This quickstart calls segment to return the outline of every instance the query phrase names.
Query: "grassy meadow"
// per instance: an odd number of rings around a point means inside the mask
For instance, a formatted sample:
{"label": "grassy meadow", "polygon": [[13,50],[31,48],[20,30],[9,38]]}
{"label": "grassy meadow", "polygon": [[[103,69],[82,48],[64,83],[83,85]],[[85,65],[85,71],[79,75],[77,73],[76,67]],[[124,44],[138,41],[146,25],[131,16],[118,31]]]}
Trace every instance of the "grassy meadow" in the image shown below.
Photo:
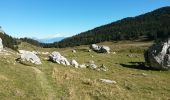
{"label": "grassy meadow", "polygon": [[[65,66],[61,65],[48,61],[48,55],[42,55],[44,54],[37,55],[40,57],[43,64],[38,66],[36,65],[29,66],[23,65],[15,61],[18,56],[15,51],[11,51],[15,54],[6,55],[0,54],[0,99],[3,100],[170,100],[170,71],[158,71],[147,68],[143,66],[144,60],[143,53],[153,42],[134,42],[125,41],[121,42],[108,42],[100,43],[100,45],[108,45],[111,49],[111,54],[104,54],[93,52],[88,52],[89,46],[80,46],[72,48],[64,48],[60,49],[54,48],[42,48],[36,47],[26,43],[22,43],[19,47],[21,49],[33,51],[46,52],[58,51],[69,60],[74,59],[80,64],[86,63],[93,60],[97,66],[105,65],[109,70],[105,72],[103,71],[99,71],[87,68],[75,68],[71,66]],[[113,80],[117,82],[116,84],[110,84],[101,82],[100,79],[106,79]],[[72,49],[74,49],[78,52],[72,53]]]}

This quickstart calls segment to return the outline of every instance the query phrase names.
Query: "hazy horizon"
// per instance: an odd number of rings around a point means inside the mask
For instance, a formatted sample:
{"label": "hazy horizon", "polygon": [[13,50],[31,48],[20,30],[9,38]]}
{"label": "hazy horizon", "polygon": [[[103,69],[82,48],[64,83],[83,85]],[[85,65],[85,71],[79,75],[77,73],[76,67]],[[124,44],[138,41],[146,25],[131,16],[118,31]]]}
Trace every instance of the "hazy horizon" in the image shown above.
{"label": "hazy horizon", "polygon": [[62,37],[66,37],[74,35],[94,28],[99,26],[113,22],[121,19],[127,17],[132,17],[152,11],[161,7],[168,6],[170,5],[170,1],[168,0],[151,0],[135,1],[129,0],[125,1],[121,0],[117,1],[109,0],[105,1],[103,0],[99,1],[95,0],[91,1],[89,0],[84,1],[76,0],[69,1],[65,0],[47,0],[49,1],[43,0],[8,0],[4,0],[2,1],[1,2],[1,16],[0,20],[1,24],[0,25],[6,33],[14,37],[28,37],[42,39],[47,38]]}

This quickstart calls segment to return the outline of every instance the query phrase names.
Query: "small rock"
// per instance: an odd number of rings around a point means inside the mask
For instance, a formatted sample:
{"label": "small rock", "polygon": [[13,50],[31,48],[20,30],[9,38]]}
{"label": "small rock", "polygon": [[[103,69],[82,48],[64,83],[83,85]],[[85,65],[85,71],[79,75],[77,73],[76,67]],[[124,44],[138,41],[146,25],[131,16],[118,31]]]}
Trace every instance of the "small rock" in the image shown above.
{"label": "small rock", "polygon": [[82,64],[78,66],[81,68],[87,68],[86,64]]}
{"label": "small rock", "polygon": [[76,60],[72,59],[70,63],[72,65],[76,68],[78,68],[79,65]]}
{"label": "small rock", "polygon": [[116,54],[116,52],[113,52],[113,54]]}
{"label": "small rock", "polygon": [[138,75],[147,76],[147,74],[145,73],[138,73],[136,74],[131,74],[134,75]]}
{"label": "small rock", "polygon": [[98,69],[98,71],[105,71],[105,72],[109,70],[106,68],[106,65],[105,67],[103,63],[102,66],[101,65]]}
{"label": "small rock", "polygon": [[89,64],[88,67],[92,69],[96,69],[97,67],[97,65],[95,64]]}
{"label": "small rock", "polygon": [[116,84],[117,82],[112,80],[104,79],[100,79],[101,82],[111,84]]}
{"label": "small rock", "polygon": [[43,55],[48,55],[50,53],[48,52],[42,52]]}
{"label": "small rock", "polygon": [[131,54],[126,55],[131,58],[134,57],[134,56],[135,55]]}
{"label": "small rock", "polygon": [[90,64],[94,64],[94,61],[92,60],[89,61]]}
{"label": "small rock", "polygon": [[72,52],[75,53],[76,53],[76,50],[73,49]]}

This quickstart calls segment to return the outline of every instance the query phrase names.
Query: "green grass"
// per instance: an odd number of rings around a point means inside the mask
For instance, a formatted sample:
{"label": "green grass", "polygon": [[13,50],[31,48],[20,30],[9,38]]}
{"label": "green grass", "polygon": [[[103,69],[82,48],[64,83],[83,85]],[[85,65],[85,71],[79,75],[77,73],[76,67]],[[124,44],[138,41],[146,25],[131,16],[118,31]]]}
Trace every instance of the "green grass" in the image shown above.
{"label": "green grass", "polygon": [[[50,52],[54,51],[58,51],[67,58],[70,59],[74,58],[78,62],[81,64],[86,63],[92,59],[95,63],[95,64],[99,66],[103,64],[109,69],[107,72],[93,70],[91,69],[77,69],[73,67],[69,66],[64,66],[53,63],[45,60],[46,55],[39,55],[42,61],[43,65],[37,66],[26,66],[15,62],[16,55],[8,56],[0,55],[0,98],[4,100],[62,100],[60,99],[67,100],[121,100],[119,99],[128,100],[166,100],[170,99],[170,71],[161,71],[147,70],[141,69],[137,62],[144,62],[143,54],[144,50],[148,48],[152,43],[150,42],[131,42],[123,41],[125,42],[112,43],[110,42],[102,43],[111,47],[111,54],[100,54],[93,52],[88,52],[88,46],[84,46],[74,47],[78,53],[71,53],[73,48],[57,49],[54,48],[50,49],[45,49],[32,46],[26,46],[28,50],[35,50],[43,52],[47,51]],[[114,80],[118,83],[116,84],[109,84],[103,83],[98,80],[102,78]],[[24,45],[28,45],[23,43],[20,47],[20,49],[25,49]],[[114,51],[117,54],[113,54]],[[132,57],[130,55],[131,53]]]}

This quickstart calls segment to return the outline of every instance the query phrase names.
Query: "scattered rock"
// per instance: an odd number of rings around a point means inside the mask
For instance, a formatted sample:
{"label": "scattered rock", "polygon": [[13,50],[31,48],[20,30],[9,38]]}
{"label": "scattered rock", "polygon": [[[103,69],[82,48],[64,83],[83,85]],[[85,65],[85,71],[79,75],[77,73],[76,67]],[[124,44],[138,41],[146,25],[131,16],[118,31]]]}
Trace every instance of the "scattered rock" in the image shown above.
{"label": "scattered rock", "polygon": [[112,80],[104,79],[100,79],[101,82],[111,84],[116,84],[117,82]]}
{"label": "scattered rock", "polygon": [[153,45],[146,51],[144,55],[146,63],[149,67],[160,70],[170,70],[170,51],[169,53],[170,49],[170,39],[169,39],[167,40],[165,41],[167,42],[160,42]]}
{"label": "scattered rock", "polygon": [[72,65],[76,68],[78,68],[79,65],[76,60],[72,59],[70,63]]}
{"label": "scattered rock", "polygon": [[36,55],[32,52],[23,50],[19,50],[20,56],[19,60],[23,62],[30,62],[34,64],[38,65],[42,64],[38,56]]}
{"label": "scattered rock", "polygon": [[94,62],[95,61],[91,60],[87,63],[92,64],[94,64]]}
{"label": "scattered rock", "polygon": [[89,52],[91,52],[90,48],[88,51]]}
{"label": "scattered rock", "polygon": [[0,53],[3,49],[2,39],[0,37]]}
{"label": "scattered rock", "polygon": [[135,55],[131,54],[126,55],[131,58],[134,57],[134,56]]}
{"label": "scattered rock", "polygon": [[100,52],[103,53],[110,53],[110,48],[107,46],[101,46],[101,48]]}
{"label": "scattered rock", "polygon": [[76,53],[76,50],[74,49],[71,51],[74,53]]}
{"label": "scattered rock", "polygon": [[104,72],[108,71],[107,67],[106,66],[105,67],[103,63],[97,70],[100,71],[106,71]]}
{"label": "scattered rock", "polygon": [[82,64],[78,66],[81,68],[87,68],[86,64]]}
{"label": "scattered rock", "polygon": [[89,47],[94,51],[100,53],[110,53],[110,48],[107,46],[99,46],[95,44],[93,44]]}
{"label": "scattered rock", "polygon": [[89,68],[94,69],[98,68],[97,67],[97,66],[94,62],[93,60],[90,60],[86,66]]}
{"label": "scattered rock", "polygon": [[40,54],[47,55],[50,53],[48,52],[43,52]]}
{"label": "scattered rock", "polygon": [[100,51],[101,48],[102,47],[95,44],[93,44],[89,47],[93,50],[96,51]]}
{"label": "scattered rock", "polygon": [[71,65],[70,64],[67,59],[63,56],[60,56],[62,55],[58,52],[55,51],[51,53],[49,57],[49,61],[50,60],[59,64],[67,65]]}
{"label": "scattered rock", "polygon": [[113,52],[113,54],[116,54],[116,52]]}
{"label": "scattered rock", "polygon": [[138,75],[143,76],[147,76],[147,74],[145,73],[139,73],[135,74],[131,74],[134,75]]}
{"label": "scattered rock", "polygon": [[96,69],[97,67],[97,65],[92,63],[93,64],[89,64],[88,67],[92,69]]}

